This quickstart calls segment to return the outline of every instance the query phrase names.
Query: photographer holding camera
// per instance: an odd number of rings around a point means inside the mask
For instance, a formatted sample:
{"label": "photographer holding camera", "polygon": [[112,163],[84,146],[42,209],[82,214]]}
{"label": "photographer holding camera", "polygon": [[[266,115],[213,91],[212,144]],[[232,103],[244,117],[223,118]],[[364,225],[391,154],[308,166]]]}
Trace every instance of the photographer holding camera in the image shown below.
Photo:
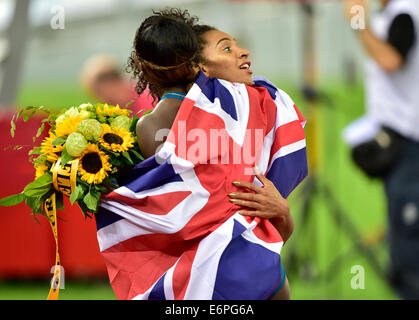
{"label": "photographer holding camera", "polygon": [[[368,56],[365,75],[367,116],[363,120],[368,119],[377,129],[370,139],[353,146],[352,155],[355,162],[369,177],[378,177],[384,181],[388,207],[390,254],[391,259],[390,278],[392,283],[400,296],[405,299],[419,299],[419,86],[419,49],[417,36],[419,28],[419,11],[416,0],[380,0],[381,9],[373,18],[370,26],[367,22],[365,28],[356,30],[359,41]],[[354,8],[361,8],[367,17],[367,0],[346,0],[346,14],[349,20],[353,20]]]}

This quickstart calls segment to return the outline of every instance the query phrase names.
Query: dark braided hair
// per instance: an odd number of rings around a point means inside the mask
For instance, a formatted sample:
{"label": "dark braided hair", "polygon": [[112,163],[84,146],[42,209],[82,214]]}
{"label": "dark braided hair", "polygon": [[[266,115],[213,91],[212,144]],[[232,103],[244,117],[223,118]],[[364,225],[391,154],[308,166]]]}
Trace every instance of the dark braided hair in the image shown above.
{"label": "dark braided hair", "polygon": [[133,50],[128,60],[127,71],[131,73],[137,80],[136,90],[139,95],[148,87],[152,96],[155,100],[160,98],[163,89],[175,86],[184,85],[194,81],[196,75],[193,68],[201,59],[199,52],[201,45],[198,40],[194,30],[197,26],[198,18],[189,14],[188,10],[183,10],[172,8],[168,8],[161,11],[153,11],[153,15],[145,19],[138,28],[134,39]]}

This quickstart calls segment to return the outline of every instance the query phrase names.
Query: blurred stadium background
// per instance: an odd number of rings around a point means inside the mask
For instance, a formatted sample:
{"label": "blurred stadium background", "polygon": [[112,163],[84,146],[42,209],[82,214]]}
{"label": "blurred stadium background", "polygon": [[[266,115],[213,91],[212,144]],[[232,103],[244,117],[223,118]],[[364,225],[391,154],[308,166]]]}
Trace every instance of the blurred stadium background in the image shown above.
{"label": "blurred stadium background", "polygon": [[[59,108],[95,101],[83,91],[79,81],[79,73],[84,62],[93,54],[106,53],[115,55],[123,68],[131,49],[133,37],[139,24],[152,10],[168,6],[188,9],[201,20],[233,35],[242,47],[248,48],[251,53],[252,68],[256,74],[265,76],[290,95],[308,118],[309,132],[315,132],[317,137],[308,144],[310,161],[317,162],[315,180],[307,179],[291,196],[291,208],[295,221],[295,232],[283,249],[283,259],[291,286],[293,299],[398,299],[385,280],[385,268],[387,263],[386,224],[386,202],[380,182],[367,179],[352,163],[348,149],[342,138],[342,128],[364,113],[364,93],[362,77],[363,54],[343,14],[341,1],[312,1],[312,16],[299,1],[158,0],[0,0],[0,88],[16,83],[16,93],[8,91],[8,101],[0,99],[1,161],[1,176],[0,197],[21,191],[24,185],[33,178],[33,169],[27,161],[27,150],[4,150],[8,145],[30,144],[39,120],[17,124],[16,139],[10,137],[10,119],[19,106],[42,105]],[[14,208],[0,207],[0,299],[45,299],[49,290],[50,270],[54,263],[54,241],[46,220],[41,216],[38,223],[31,217],[29,209],[20,205]],[[63,220],[59,224],[60,247],[65,275],[65,287],[60,293],[60,299],[116,299],[107,279],[104,264],[98,252],[94,221],[85,221],[77,207],[62,213]],[[29,1],[27,26],[21,22],[11,37],[7,31],[13,20],[15,4]],[[302,90],[307,79],[307,69],[311,69],[314,81],[310,84],[317,90],[318,101],[309,104]],[[356,266],[361,266],[365,273],[364,288],[353,289]],[[65,13],[64,29],[55,29],[51,24],[55,16],[61,9]],[[18,48],[13,76],[6,67],[12,50]],[[313,39],[314,65],[304,55],[311,51],[308,39]],[[312,180],[315,187],[310,189]]]}

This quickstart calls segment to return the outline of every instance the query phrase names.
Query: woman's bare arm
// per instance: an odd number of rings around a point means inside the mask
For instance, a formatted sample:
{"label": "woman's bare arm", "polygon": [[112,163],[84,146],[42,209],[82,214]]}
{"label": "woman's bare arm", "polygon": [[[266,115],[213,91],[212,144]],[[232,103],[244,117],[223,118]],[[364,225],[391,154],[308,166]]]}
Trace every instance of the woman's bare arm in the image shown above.
{"label": "woman's bare arm", "polygon": [[168,99],[163,101],[150,113],[140,118],[137,124],[136,130],[138,142],[142,155],[146,158],[153,156],[156,152],[158,148],[165,140],[169,131],[172,126],[181,102],[180,100],[172,99]]}

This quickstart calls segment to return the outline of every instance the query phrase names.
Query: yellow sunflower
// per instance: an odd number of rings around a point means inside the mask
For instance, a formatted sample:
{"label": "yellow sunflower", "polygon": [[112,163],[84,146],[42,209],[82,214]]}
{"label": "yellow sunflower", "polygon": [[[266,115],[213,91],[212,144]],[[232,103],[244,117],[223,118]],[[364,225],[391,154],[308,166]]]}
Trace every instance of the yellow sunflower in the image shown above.
{"label": "yellow sunflower", "polygon": [[81,175],[81,179],[85,181],[90,184],[100,184],[108,175],[108,171],[112,171],[112,167],[109,161],[109,156],[102,151],[100,151],[97,145],[89,143],[87,148],[80,156],[80,158],[78,170]]}
{"label": "yellow sunflower", "polygon": [[126,109],[122,109],[118,106],[120,105],[112,106],[107,105],[109,104],[103,104],[105,105],[101,105],[97,106],[96,110],[98,115],[111,116],[125,115],[128,116],[131,112],[131,110]]}
{"label": "yellow sunflower", "polygon": [[52,143],[57,137],[55,134],[50,131],[50,136],[44,139],[42,143],[41,144],[41,153],[45,155],[47,160],[53,163],[57,161],[59,157],[58,153],[62,152],[63,148],[63,146],[59,145],[54,146]]}
{"label": "yellow sunflower", "polygon": [[75,117],[71,117],[63,120],[56,124],[55,133],[56,136],[59,137],[63,136],[67,136],[72,133],[78,131],[78,127],[79,123],[83,120],[83,117],[79,116]]}
{"label": "yellow sunflower", "polygon": [[102,124],[103,131],[101,136],[98,140],[101,145],[107,149],[116,152],[123,152],[128,150],[128,149],[133,147],[134,139],[132,136],[131,132],[127,131],[126,129],[114,127],[112,128],[106,124]]}
{"label": "yellow sunflower", "polygon": [[48,171],[48,166],[45,164],[35,164],[35,171],[36,169],[35,175],[35,179],[39,178],[40,177],[45,174],[46,171]]}

